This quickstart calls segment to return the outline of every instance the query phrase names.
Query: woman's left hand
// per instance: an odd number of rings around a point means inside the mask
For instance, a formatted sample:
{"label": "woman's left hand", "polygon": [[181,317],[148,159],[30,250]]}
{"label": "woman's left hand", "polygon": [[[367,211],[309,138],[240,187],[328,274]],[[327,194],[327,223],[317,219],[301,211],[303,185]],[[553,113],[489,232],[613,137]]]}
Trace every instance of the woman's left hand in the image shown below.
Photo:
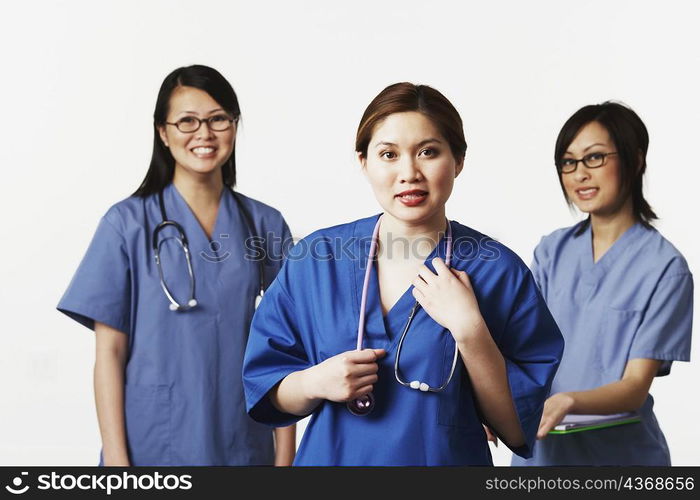
{"label": "woman's left hand", "polygon": [[436,258],[431,261],[438,274],[433,273],[427,266],[421,265],[417,276],[412,283],[414,287],[412,291],[414,297],[430,316],[438,323],[449,330],[457,343],[466,341],[473,335],[486,331],[483,318],[480,312],[476,298],[468,276],[465,272],[448,268],[442,259]]}

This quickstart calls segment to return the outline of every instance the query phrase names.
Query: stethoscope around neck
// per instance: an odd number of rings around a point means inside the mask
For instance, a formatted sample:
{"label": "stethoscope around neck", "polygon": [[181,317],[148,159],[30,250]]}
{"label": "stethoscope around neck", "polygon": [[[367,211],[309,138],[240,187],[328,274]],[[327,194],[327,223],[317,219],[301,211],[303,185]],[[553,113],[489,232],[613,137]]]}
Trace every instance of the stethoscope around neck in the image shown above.
{"label": "stethoscope around neck", "polygon": [[[162,220],[154,229],[152,233],[152,247],[162,289],[169,301],[169,310],[183,312],[194,309],[199,303],[195,296],[195,286],[196,282],[191,259],[191,254],[187,237],[183,227],[178,222],[168,219],[164,204],[163,191],[158,192],[159,204]],[[178,302],[166,284],[160,256],[161,244],[170,239],[174,239],[183,250],[185,256],[189,278],[189,299],[184,303]],[[249,238],[257,238],[250,215],[235,192],[231,191],[246,224]],[[256,309],[264,293],[264,264],[262,258],[258,258],[258,270],[259,284],[255,300]],[[167,227],[172,227],[177,231],[178,235],[159,239],[160,233]]]}
{"label": "stethoscope around neck", "polygon": [[[420,308],[420,304],[415,301],[401,334],[397,347],[394,365],[394,376],[398,383],[405,387],[423,392],[442,392],[448,385],[453,377],[457,362],[459,352],[456,342],[450,372],[444,383],[438,387],[432,387],[427,383],[419,380],[407,381],[401,376],[399,367],[402,348],[410,327],[417,312]],[[381,215],[375,226],[366,265],[362,294],[358,327],[357,342],[357,350],[362,350],[365,324],[366,305],[372,265],[376,257],[378,241],[378,236],[381,220]],[[372,392],[368,394],[347,402],[347,408],[353,415],[364,416],[370,413],[374,407],[375,401]],[[445,263],[448,268],[450,267],[452,252],[452,234],[450,222],[447,220],[446,241],[446,252]]]}

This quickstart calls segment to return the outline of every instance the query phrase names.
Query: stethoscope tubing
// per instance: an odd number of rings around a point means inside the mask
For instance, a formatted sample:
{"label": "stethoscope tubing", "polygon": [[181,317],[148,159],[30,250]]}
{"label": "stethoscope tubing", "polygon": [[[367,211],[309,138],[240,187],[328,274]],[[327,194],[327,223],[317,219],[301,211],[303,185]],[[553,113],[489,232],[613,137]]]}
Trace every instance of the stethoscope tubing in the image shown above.
{"label": "stethoscope tubing", "polygon": [[[400,356],[404,342],[416,313],[421,307],[417,300],[413,306],[399,340],[394,365],[394,375],[398,383],[406,387],[424,392],[442,392],[448,385],[452,379],[456,368],[459,351],[456,342],[450,372],[444,383],[438,387],[432,387],[424,382],[417,381],[408,382],[402,379],[399,374],[399,370]],[[450,268],[452,255],[452,235],[451,226],[448,220],[447,225],[445,263],[448,268]]]}
{"label": "stethoscope tubing", "polygon": [[[196,281],[191,259],[191,254],[187,237],[183,227],[178,222],[168,219],[164,202],[163,191],[158,192],[159,206],[162,220],[152,232],[152,247],[156,264],[158,270],[161,287],[170,303],[169,308],[173,311],[187,311],[199,305],[195,295],[195,287]],[[189,298],[186,304],[179,304],[166,284],[160,257],[160,247],[164,241],[171,238],[176,240],[185,253],[190,283]],[[232,194],[246,225],[248,237],[252,239],[257,238],[252,218],[235,191],[231,190]],[[264,266],[263,259],[257,259],[259,284],[255,302],[256,308],[264,293]],[[159,233],[167,227],[173,227],[178,233],[178,237],[172,237],[159,240]]]}
{"label": "stethoscope tubing", "polygon": [[[399,376],[399,366],[402,347],[415,315],[421,307],[417,300],[412,308],[399,340],[394,365],[394,376],[398,383],[405,387],[423,392],[442,392],[449,384],[453,377],[456,368],[459,351],[456,342],[450,372],[444,383],[438,387],[431,387],[427,383],[418,381],[406,382]],[[374,228],[365,271],[358,324],[357,341],[357,351],[362,350],[364,337],[366,306],[371,271],[376,255],[379,229],[381,224],[381,215]],[[364,416],[370,413],[374,407],[375,401],[373,394],[369,394],[347,402],[347,408],[353,415]],[[452,233],[451,226],[448,219],[446,235],[446,254],[445,263],[449,269],[452,255]]]}
{"label": "stethoscope tubing", "polygon": [[357,337],[357,351],[362,350],[363,346],[364,334],[365,326],[366,306],[369,284],[371,274],[372,264],[376,257],[376,251],[378,239],[378,234],[380,225],[379,220],[374,228],[364,277],[361,301]]}
{"label": "stethoscope tubing", "polygon": [[394,372],[395,378],[399,384],[409,388],[421,390],[423,392],[442,392],[448,385],[452,379],[457,363],[459,352],[458,348],[455,343],[455,347],[450,372],[445,382],[441,386],[434,388],[425,383],[421,388],[421,383],[420,381],[416,387],[415,380],[413,383],[402,380],[399,374],[399,369],[400,355],[404,341],[414,317],[420,307],[420,304],[416,302],[411,311],[409,317],[400,337],[397,347],[397,351],[394,366]]}

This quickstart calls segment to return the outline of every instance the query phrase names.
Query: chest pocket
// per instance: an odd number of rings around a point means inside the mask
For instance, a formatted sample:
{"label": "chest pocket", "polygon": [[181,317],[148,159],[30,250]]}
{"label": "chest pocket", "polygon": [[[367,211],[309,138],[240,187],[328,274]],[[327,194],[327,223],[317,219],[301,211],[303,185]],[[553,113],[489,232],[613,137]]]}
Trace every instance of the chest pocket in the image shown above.
{"label": "chest pocket", "polygon": [[596,349],[597,354],[598,368],[614,380],[619,379],[622,375],[626,365],[633,340],[641,321],[641,311],[608,308],[601,324],[601,330],[597,336],[598,345],[592,347]]}

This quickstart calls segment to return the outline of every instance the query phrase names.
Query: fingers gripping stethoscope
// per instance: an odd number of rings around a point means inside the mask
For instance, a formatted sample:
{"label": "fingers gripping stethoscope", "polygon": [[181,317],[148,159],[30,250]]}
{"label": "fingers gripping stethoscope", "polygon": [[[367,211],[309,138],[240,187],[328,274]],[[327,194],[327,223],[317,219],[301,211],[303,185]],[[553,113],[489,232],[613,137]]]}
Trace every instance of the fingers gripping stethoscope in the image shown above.
{"label": "fingers gripping stethoscope", "polygon": [[[178,222],[168,219],[164,205],[163,192],[158,193],[162,220],[155,228],[152,233],[152,247],[162,289],[170,303],[168,308],[172,311],[187,311],[197,306],[198,302],[195,296],[195,275],[193,269],[187,236],[183,228]],[[170,239],[174,239],[183,250],[185,256],[189,278],[189,297],[186,303],[179,303],[166,284],[160,256],[161,244]],[[236,193],[232,189],[232,194],[244,219],[247,229],[248,237],[257,239],[251,217]],[[257,307],[264,293],[264,264],[262,258],[257,258],[259,283],[255,300],[255,307]],[[177,236],[171,236],[160,239],[159,235],[166,227],[172,227],[178,232]]]}
{"label": "fingers gripping stethoscope", "polygon": [[[394,375],[398,383],[406,387],[424,392],[441,392],[447,387],[453,377],[459,352],[456,343],[450,372],[445,382],[440,387],[432,387],[425,382],[417,380],[406,382],[400,375],[399,363],[402,347],[415,315],[421,305],[416,301],[412,308],[399,340],[394,366]],[[374,229],[366,266],[361,300],[357,339],[357,350],[362,350],[365,324],[365,311],[372,264],[376,257],[379,230],[381,221],[381,216],[377,222]],[[375,402],[372,392],[368,394],[347,402],[347,408],[353,415],[362,416],[369,414],[373,409]],[[448,268],[450,267],[452,250],[452,235],[451,226],[448,220],[446,235],[446,255],[445,262]]]}

